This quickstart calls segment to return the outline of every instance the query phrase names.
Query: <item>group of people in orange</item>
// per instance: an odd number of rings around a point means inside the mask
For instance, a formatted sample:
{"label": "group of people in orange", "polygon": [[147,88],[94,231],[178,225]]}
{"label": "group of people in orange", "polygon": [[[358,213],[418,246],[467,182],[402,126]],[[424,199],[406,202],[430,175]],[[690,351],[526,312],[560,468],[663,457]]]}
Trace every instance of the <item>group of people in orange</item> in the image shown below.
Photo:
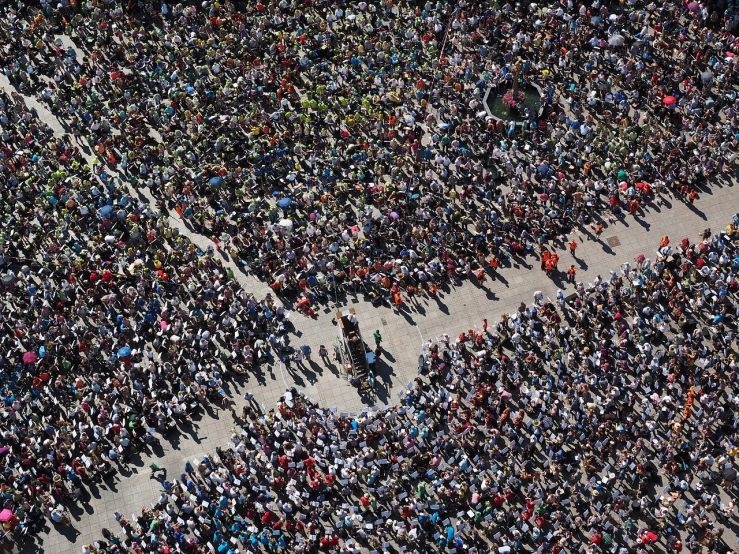
{"label": "group of people in orange", "polygon": [[[542,247],[541,258],[541,269],[546,272],[547,276],[551,276],[554,272],[558,271],[559,255],[556,251],[551,251],[544,247]],[[577,272],[574,264],[570,264],[566,272],[568,281],[574,284]],[[579,245],[575,239],[571,239],[568,245],[569,251],[573,258],[577,258],[576,251]]]}
{"label": "group of people in orange", "polygon": [[541,256],[541,265],[543,270],[546,271],[547,275],[551,275],[553,271],[557,270],[557,265],[559,261],[559,255],[555,252],[551,252],[547,249],[543,249]]}

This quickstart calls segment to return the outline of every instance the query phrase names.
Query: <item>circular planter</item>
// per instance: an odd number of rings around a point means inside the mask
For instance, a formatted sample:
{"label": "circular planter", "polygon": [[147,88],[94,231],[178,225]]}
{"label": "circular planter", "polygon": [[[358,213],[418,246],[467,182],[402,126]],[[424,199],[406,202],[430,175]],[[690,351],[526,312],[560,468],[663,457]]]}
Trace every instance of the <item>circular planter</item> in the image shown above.
{"label": "circular planter", "polygon": [[[502,98],[505,92],[500,89],[494,91],[493,87],[489,87],[486,92],[483,101],[484,108],[489,117],[497,121],[501,121],[505,123],[515,122],[516,125],[521,125],[523,121],[522,114],[516,110],[512,110],[502,105]],[[529,83],[518,89],[523,92],[526,98],[524,105],[535,111],[537,117],[542,115],[544,108],[544,103],[542,99],[542,92],[540,87],[533,83]]]}

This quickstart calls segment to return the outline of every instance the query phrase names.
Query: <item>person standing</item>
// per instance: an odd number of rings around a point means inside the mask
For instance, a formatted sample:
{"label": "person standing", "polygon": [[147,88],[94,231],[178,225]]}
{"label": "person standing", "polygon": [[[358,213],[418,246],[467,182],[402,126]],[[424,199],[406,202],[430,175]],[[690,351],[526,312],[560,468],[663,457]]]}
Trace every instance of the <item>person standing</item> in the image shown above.
{"label": "person standing", "polygon": [[159,467],[156,463],[152,462],[150,465],[150,479],[155,479],[157,473],[161,473],[160,479],[166,479],[167,469]]}
{"label": "person standing", "polygon": [[321,358],[325,365],[329,365],[329,359],[328,352],[325,346],[324,345],[320,345],[319,350],[319,357]]}
{"label": "person standing", "polygon": [[257,403],[254,398],[254,394],[250,391],[246,391],[243,396],[244,400],[245,400],[249,403],[254,405],[257,406]]}
{"label": "person standing", "polygon": [[376,348],[379,349],[381,348],[382,337],[378,329],[373,334],[374,339],[376,344]]}
{"label": "person standing", "polygon": [[549,271],[548,267],[548,263],[551,257],[551,253],[548,250],[544,249],[541,255],[541,269],[544,271]]}
{"label": "person standing", "polygon": [[306,360],[310,361],[310,357],[312,352],[311,348],[308,344],[304,344],[300,346],[300,349]]}

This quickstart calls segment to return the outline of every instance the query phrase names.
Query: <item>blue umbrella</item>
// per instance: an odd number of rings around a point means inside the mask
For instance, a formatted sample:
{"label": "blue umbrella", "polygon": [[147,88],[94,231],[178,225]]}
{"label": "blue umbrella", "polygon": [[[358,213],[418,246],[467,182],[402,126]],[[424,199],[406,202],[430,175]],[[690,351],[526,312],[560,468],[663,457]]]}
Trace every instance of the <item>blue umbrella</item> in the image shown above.
{"label": "blue umbrella", "polygon": [[109,205],[104,205],[99,211],[101,217],[105,217],[109,215],[113,210],[113,206]]}
{"label": "blue umbrella", "polygon": [[601,24],[603,21],[601,17],[595,16],[591,18],[591,23],[596,24]]}
{"label": "blue umbrella", "polygon": [[120,358],[124,358],[130,356],[132,351],[130,347],[126,346],[124,346],[118,350],[118,357]]}
{"label": "blue umbrella", "polygon": [[291,205],[292,201],[290,197],[286,197],[281,199],[277,202],[277,205],[281,208],[285,208]]}
{"label": "blue umbrella", "polygon": [[216,187],[222,185],[223,181],[222,177],[218,176],[217,176],[210,178],[209,182],[211,186]]}

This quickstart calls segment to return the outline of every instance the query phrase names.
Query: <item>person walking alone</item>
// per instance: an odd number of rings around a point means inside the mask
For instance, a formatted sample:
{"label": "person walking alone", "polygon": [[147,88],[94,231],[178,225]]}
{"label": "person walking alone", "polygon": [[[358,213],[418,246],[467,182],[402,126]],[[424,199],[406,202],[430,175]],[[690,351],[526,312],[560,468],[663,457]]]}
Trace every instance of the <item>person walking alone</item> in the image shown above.
{"label": "person walking alone", "polygon": [[377,349],[381,349],[382,336],[381,335],[378,329],[373,334]]}

